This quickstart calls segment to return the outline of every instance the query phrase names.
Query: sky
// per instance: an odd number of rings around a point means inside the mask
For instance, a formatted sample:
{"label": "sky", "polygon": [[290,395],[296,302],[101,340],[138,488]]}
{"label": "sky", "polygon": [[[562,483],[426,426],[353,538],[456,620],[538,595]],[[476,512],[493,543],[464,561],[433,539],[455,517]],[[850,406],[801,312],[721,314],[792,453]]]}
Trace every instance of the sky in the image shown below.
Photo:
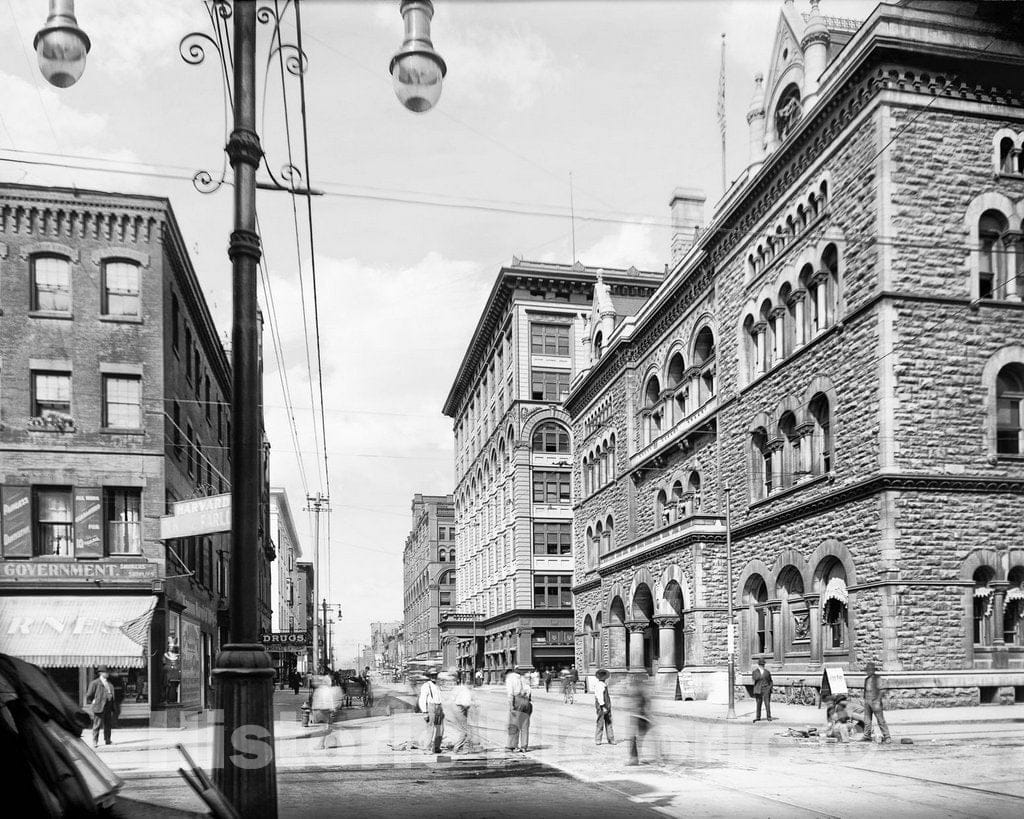
{"label": "sky", "polygon": [[[288,493],[306,560],[314,555],[307,494],[330,495],[331,514],[321,521],[321,595],[343,610],[333,643],[341,666],[369,641],[371,621],[402,620],[402,552],[410,527],[413,494],[449,494],[454,488],[452,422],[440,412],[498,270],[513,258],[569,263],[575,258],[589,265],[662,270],[669,257],[669,195],[678,186],[704,189],[710,211],[721,192],[721,139],[716,112],[725,33],[726,178],[738,177],[747,161],[747,112],[756,71],[765,72],[782,3],[771,0],[569,0],[436,0],[431,39],[449,67],[439,105],[425,115],[405,111],[393,93],[387,64],[403,40],[398,1],[302,0],[308,149],[305,153],[297,77],[280,78],[277,62],[263,81],[271,27],[258,31],[260,130],[270,169],[309,163],[311,185],[326,195],[312,198],[312,244],[304,199],[262,190],[257,203],[270,295],[260,305],[271,321],[265,347],[265,420],[272,447],[271,482]],[[68,90],[49,87],[39,73],[31,40],[46,18],[47,0],[0,0],[0,180],[168,196],[220,332],[230,333],[230,264],[225,252],[232,221],[231,187],[201,195],[190,180],[201,169],[220,177],[229,126],[216,53],[195,67],[181,60],[178,42],[191,31],[212,32],[201,0],[78,0],[76,16],[92,42],[84,77]],[[867,0],[821,0],[822,14],[864,20],[875,4]],[[282,25],[283,42],[296,43],[295,15],[289,10]],[[320,424],[318,357],[322,365],[325,428]],[[319,323],[319,356],[313,306],[314,267]]]}

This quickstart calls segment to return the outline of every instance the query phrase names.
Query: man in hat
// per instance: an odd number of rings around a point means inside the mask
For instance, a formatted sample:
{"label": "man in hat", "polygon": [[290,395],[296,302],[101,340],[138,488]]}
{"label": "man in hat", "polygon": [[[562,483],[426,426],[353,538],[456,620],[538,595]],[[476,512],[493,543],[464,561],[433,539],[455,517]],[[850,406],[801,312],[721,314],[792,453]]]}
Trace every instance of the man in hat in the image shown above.
{"label": "man in hat", "polygon": [[94,748],[98,746],[99,734],[102,727],[105,745],[110,745],[112,728],[116,716],[117,706],[114,686],[109,679],[109,672],[107,666],[99,665],[96,669],[98,676],[91,681],[87,690],[85,702],[92,716],[92,731]]}
{"label": "man in hat", "polygon": [[773,690],[773,681],[771,673],[765,666],[765,658],[759,658],[757,667],[752,672],[754,694],[756,702],[756,715],[753,723],[760,721],[763,703],[765,709],[767,722],[772,720],[770,705],[771,694]]}
{"label": "man in hat", "polygon": [[880,683],[874,663],[869,661],[864,667],[865,676],[863,693],[864,705],[864,720],[865,728],[862,741],[872,741],[872,715],[876,719],[882,734],[882,743],[891,743],[890,733],[884,717]]}
{"label": "man in hat", "polygon": [[597,670],[595,674],[597,681],[594,688],[594,700],[596,715],[595,744],[600,746],[603,734],[609,744],[615,744],[612,722],[611,699],[607,684],[609,672],[603,668]]}
{"label": "man in hat", "polygon": [[418,703],[420,711],[425,715],[425,719],[428,727],[425,733],[429,747],[423,750],[427,753],[440,753],[444,729],[444,714],[440,690],[437,684],[438,672],[434,667],[426,672],[427,679],[421,686]]}

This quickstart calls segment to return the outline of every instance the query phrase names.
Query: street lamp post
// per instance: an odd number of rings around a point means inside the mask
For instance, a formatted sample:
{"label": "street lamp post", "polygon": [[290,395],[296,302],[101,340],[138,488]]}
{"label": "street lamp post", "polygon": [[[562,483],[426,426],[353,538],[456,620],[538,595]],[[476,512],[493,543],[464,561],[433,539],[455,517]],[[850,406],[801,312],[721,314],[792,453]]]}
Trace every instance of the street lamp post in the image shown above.
{"label": "street lamp post", "polygon": [[[233,68],[233,127],[225,149],[234,174],[234,219],[227,252],[232,264],[233,292],[231,434],[231,558],[230,643],[222,646],[212,674],[219,687],[223,718],[214,743],[214,776],[217,786],[242,817],[277,817],[276,767],[273,731],[273,665],[260,640],[258,523],[260,506],[262,422],[259,375],[259,325],[256,279],[262,248],[256,228],[256,173],[264,155],[256,128],[256,43],[257,3],[243,0],[228,5],[227,0],[213,0],[211,19],[233,18],[232,54],[228,55],[217,45],[223,63]],[[405,24],[405,40],[389,65],[397,95],[408,109],[421,114],[436,105],[447,66],[433,48],[429,35],[433,8],[430,0],[403,0],[400,8]],[[34,39],[40,70],[48,83],[64,89],[81,78],[92,42],[77,25],[73,0],[50,0],[47,21]],[[189,62],[201,61],[201,51],[193,55]]]}

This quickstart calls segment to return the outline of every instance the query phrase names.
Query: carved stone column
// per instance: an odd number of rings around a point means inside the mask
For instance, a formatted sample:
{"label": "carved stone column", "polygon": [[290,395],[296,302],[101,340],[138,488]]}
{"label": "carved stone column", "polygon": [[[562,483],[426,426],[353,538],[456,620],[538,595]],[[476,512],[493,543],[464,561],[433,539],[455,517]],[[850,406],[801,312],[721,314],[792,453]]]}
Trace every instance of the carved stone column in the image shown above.
{"label": "carved stone column", "polygon": [[774,362],[780,362],[785,356],[785,343],[787,310],[783,307],[777,307],[772,311],[771,316],[773,323],[774,349]]}
{"label": "carved stone column", "polygon": [[771,630],[771,642],[773,659],[778,664],[782,665],[784,654],[784,647],[786,635],[783,633],[783,629],[781,609],[781,600],[774,600],[768,602],[768,609],[770,618]]}
{"label": "carved stone column", "polygon": [[790,301],[794,309],[794,351],[803,347],[806,343],[807,336],[806,329],[805,303],[806,291],[800,290],[792,294]]}
{"label": "carved stone column", "polygon": [[606,628],[608,639],[607,653],[608,661],[608,669],[613,670],[625,670],[627,666],[626,627],[620,624],[609,624]]}
{"label": "carved stone column", "polygon": [[993,580],[989,584],[993,591],[993,637],[992,646],[1005,647],[1004,626],[1005,596],[1010,584],[1004,580],[1001,581]]}
{"label": "carved stone column", "polygon": [[824,635],[824,629],[820,599],[820,594],[804,594],[804,599],[807,605],[809,617],[810,664],[823,663]]}
{"label": "carved stone column", "polygon": [[763,320],[754,324],[753,329],[755,341],[755,375],[763,374],[766,370],[766,334],[767,324]]}
{"label": "carved stone column", "polygon": [[679,622],[680,617],[672,616],[659,616],[654,619],[658,628],[659,642],[658,673],[675,673],[677,662],[675,648],[675,627]]}
{"label": "carved stone column", "polygon": [[629,640],[628,649],[629,653],[628,662],[628,667],[630,671],[647,670],[644,662],[643,639],[643,634],[649,624],[642,621],[631,621],[626,623],[626,627],[629,632]]}

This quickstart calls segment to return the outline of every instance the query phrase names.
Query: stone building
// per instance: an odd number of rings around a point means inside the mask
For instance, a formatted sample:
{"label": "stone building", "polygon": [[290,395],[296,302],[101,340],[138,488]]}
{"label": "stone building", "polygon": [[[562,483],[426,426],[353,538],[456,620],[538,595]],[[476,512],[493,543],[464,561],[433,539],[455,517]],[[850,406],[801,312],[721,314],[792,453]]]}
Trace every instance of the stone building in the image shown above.
{"label": "stone building", "polygon": [[[219,646],[227,639],[230,548],[228,527],[164,539],[162,517],[189,506],[216,504],[211,496],[229,492],[230,367],[170,205],[164,198],[0,184],[0,482],[2,545],[0,567],[0,650],[42,665],[74,700],[81,701],[96,664],[110,665],[124,696],[122,719],[145,719],[156,725],[177,725],[182,712],[212,706],[211,669]],[[261,550],[261,588],[269,598],[269,549]]]}
{"label": "stone building", "polygon": [[622,313],[643,304],[663,277],[630,269],[600,271],[589,267],[515,261],[500,271],[445,403],[444,413],[454,420],[456,479],[457,608],[443,624],[446,666],[466,670],[483,669],[489,680],[497,680],[506,668],[526,670],[573,665],[571,439],[568,416],[561,406],[573,377],[589,359],[590,334],[586,328],[596,281],[603,281],[608,300],[601,306],[599,318],[610,333],[616,308]]}
{"label": "stone building", "polygon": [[404,630],[405,647],[404,656],[409,659],[440,659],[439,622],[443,613],[452,608],[455,582],[455,526],[453,497],[424,495],[417,493],[412,500],[412,528],[407,538],[403,554]]}
{"label": "stone building", "polygon": [[[275,561],[271,571],[271,599],[273,603],[273,616],[270,631],[282,633],[300,633],[307,636],[305,603],[299,592],[300,559],[302,551],[286,491],[276,487],[270,489],[270,503],[269,516],[270,536],[274,545]],[[287,682],[289,674],[294,671],[305,674],[304,652],[301,647],[306,643],[302,643],[273,652],[278,681]]]}
{"label": "stone building", "polygon": [[724,694],[729,597],[735,608],[738,683],[748,683],[751,664],[763,657],[780,685],[801,680],[818,685],[826,666],[844,669],[850,689],[857,691],[864,661],[877,663],[894,706],[1024,699],[1024,438],[1020,412],[1024,394],[1024,319],[1019,239],[1024,213],[1024,48],[1013,4],[907,2],[878,6],[864,23],[824,17],[817,1],[802,15],[790,1],[782,6],[766,80],[758,75],[749,112],[750,162],[704,224],[686,191],[673,202],[677,230],[668,279],[636,316],[605,336],[567,398],[574,438],[577,663],[656,674],[662,691],[695,698]]}
{"label": "stone building", "polygon": [[371,649],[374,656],[374,662],[373,667],[379,670],[395,671],[402,668],[404,661],[404,624],[401,620],[392,622],[371,622]]}
{"label": "stone building", "polygon": [[[295,609],[296,623],[303,630],[312,635],[314,624],[314,568],[312,563],[300,561],[297,565],[297,572],[295,594],[297,603]],[[306,671],[312,673],[315,667],[311,642],[305,653],[296,660],[300,665],[304,662]],[[322,624],[316,623],[322,639],[323,630]]]}

